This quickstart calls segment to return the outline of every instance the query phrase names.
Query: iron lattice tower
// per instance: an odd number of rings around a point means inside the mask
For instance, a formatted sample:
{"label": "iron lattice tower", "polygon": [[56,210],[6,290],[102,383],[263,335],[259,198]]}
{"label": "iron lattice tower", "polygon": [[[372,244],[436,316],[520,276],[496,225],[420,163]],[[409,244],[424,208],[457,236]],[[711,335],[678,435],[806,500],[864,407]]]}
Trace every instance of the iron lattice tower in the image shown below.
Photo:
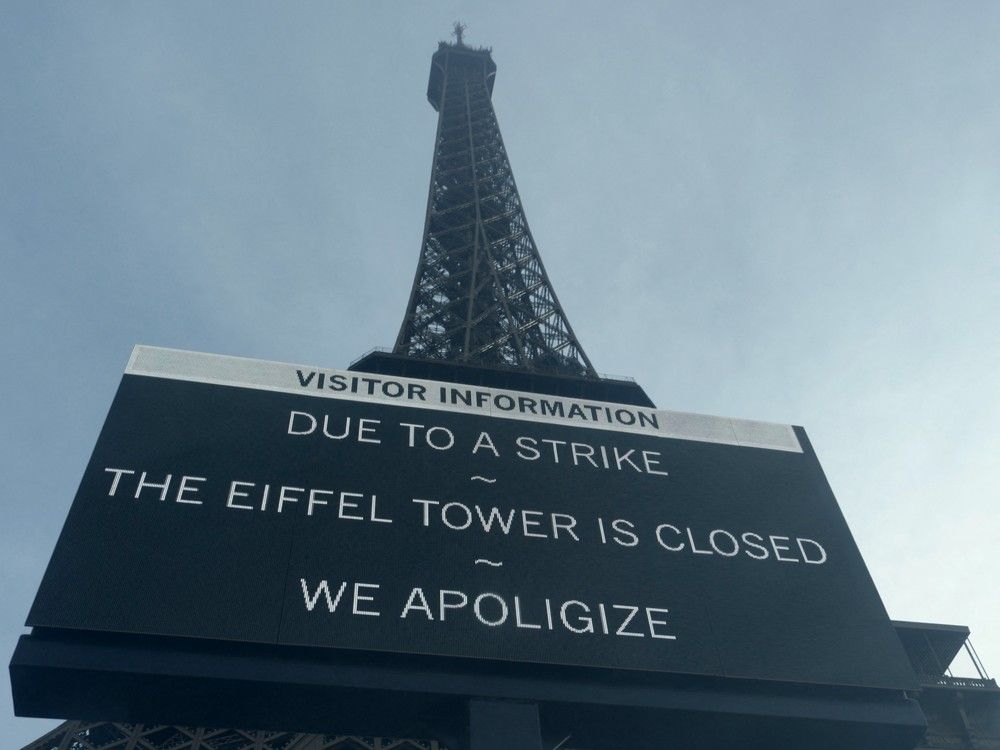
{"label": "iron lattice tower", "polygon": [[496,68],[489,49],[474,49],[463,44],[460,25],[456,25],[456,44],[442,42],[433,57],[427,98],[439,114],[422,247],[408,306],[393,353],[416,358],[454,361],[477,366],[513,368],[563,375],[598,377],[575,335],[553,289],[528,226],[491,99]]}

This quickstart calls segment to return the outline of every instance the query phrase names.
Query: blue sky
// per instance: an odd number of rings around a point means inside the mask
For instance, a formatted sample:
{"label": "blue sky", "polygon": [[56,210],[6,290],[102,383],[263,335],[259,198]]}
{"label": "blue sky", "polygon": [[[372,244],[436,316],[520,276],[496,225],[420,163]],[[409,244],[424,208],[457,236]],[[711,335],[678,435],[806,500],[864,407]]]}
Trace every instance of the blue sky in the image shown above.
{"label": "blue sky", "polygon": [[[499,70],[494,99],[531,227],[569,319],[598,370],[637,377],[660,407],[805,425],[893,618],[968,624],[986,665],[1000,671],[998,468],[1000,449],[1000,96],[1000,4],[897,2],[483,3],[13,2],[0,25],[0,290],[3,406],[0,647],[10,654],[132,346],[142,343],[336,367],[395,339],[419,250],[435,120],[424,96],[430,55],[456,18],[467,22],[469,43],[492,45]],[[7,682],[0,683],[0,739],[13,748],[44,732],[52,722],[13,719]]]}

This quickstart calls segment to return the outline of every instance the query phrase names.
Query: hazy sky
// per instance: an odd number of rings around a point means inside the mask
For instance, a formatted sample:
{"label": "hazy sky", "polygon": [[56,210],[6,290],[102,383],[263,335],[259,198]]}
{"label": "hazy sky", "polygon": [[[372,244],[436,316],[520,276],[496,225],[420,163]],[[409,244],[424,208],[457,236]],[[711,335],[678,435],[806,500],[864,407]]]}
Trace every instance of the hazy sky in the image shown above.
{"label": "hazy sky", "polygon": [[[430,56],[456,18],[467,22],[469,43],[492,45],[499,69],[494,100],[531,226],[568,317],[598,370],[636,377],[660,407],[805,425],[892,617],[969,625],[985,665],[1000,672],[998,470],[1000,447],[1000,3],[917,2],[462,3],[5,2],[0,32],[0,297],[2,352],[0,651],[9,657],[133,344],[141,343],[337,367],[396,337],[419,251],[435,123],[425,95]],[[12,718],[7,678],[0,682],[0,745],[18,748],[54,723]]]}

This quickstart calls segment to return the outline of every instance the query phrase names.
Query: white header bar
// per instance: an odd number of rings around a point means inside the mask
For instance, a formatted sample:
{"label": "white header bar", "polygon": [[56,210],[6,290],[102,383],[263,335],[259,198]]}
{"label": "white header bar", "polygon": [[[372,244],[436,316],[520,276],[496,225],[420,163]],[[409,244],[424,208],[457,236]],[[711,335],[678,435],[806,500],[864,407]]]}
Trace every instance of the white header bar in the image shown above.
{"label": "white header bar", "polygon": [[631,433],[801,453],[802,448],[791,426],[779,424],[667,411],[625,404],[585,400],[534,393],[352,371],[330,369],[140,345],[135,347],[126,368],[125,374],[164,378],[354,401],[396,405]]}

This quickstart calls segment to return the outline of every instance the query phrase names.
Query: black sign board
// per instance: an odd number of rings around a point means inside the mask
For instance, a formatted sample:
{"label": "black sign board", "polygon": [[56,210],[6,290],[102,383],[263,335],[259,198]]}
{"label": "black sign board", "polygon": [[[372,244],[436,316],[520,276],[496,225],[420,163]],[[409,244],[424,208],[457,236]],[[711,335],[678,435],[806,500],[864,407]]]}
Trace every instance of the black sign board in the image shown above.
{"label": "black sign board", "polygon": [[873,687],[908,687],[913,678],[872,581],[805,435],[797,428],[458,385],[138,347],[124,377],[28,618],[31,626],[174,636]]}

